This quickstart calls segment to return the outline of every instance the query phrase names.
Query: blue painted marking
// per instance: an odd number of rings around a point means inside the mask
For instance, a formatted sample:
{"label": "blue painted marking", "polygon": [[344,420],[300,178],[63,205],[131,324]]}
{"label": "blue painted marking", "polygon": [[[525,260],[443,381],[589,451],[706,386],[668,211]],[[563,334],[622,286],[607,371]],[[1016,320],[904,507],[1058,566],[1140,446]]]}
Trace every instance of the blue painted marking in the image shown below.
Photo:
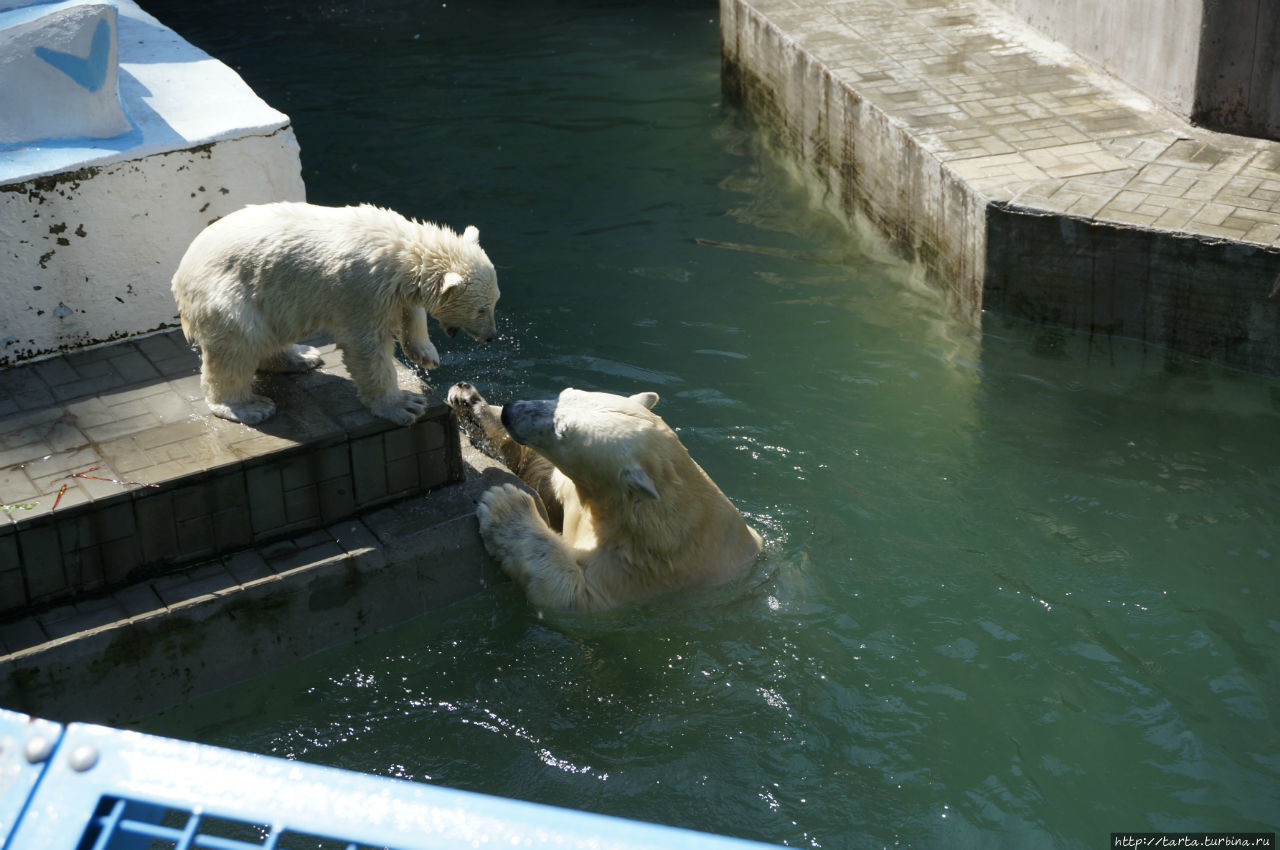
{"label": "blue painted marking", "polygon": [[102,87],[107,78],[111,41],[110,23],[103,17],[95,29],[89,54],[84,58],[68,53],[41,46],[34,49],[35,54],[41,59],[69,76],[75,82],[90,92],[96,92]]}

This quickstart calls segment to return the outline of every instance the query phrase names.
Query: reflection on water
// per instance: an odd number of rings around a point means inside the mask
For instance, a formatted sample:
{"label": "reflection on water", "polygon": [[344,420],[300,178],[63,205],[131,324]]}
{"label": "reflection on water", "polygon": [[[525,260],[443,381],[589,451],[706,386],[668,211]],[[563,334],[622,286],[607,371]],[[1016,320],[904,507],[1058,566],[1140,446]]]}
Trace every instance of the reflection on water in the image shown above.
{"label": "reflection on water", "polygon": [[508,585],[407,626],[140,724],[155,731],[329,764],[800,846],[1100,847],[1115,830],[1273,830],[1280,826],[1280,757],[1277,588],[1280,398],[1275,381],[1224,373],[1133,344],[1087,339],[988,318],[983,335],[955,324],[912,274],[821,212],[719,104],[715,5],[616,2],[274,3],[148,4],[149,9],[233,65],[296,123],[311,200],[323,203],[375,202],[456,226],[477,223],[502,280],[501,340],[487,347],[449,339],[436,385],[471,379],[493,400],[549,395],[566,385],[628,393],[652,388],[689,449],[767,538],[767,552],[748,578],[705,595],[594,617],[540,616]]}

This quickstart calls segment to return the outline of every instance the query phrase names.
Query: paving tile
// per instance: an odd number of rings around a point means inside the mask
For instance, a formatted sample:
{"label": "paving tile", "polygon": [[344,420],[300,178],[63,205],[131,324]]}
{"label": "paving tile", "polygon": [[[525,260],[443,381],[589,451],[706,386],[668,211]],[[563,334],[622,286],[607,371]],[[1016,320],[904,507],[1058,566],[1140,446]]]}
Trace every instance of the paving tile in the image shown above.
{"label": "paving tile", "polygon": [[47,385],[40,377],[35,368],[13,367],[0,370],[0,393],[8,395],[40,389],[47,389]]}
{"label": "paving tile", "polygon": [[117,471],[121,476],[131,478],[135,471],[148,468],[152,465],[152,461],[145,452],[137,444],[136,438],[132,435],[97,444],[97,450],[99,455],[112,469]]}
{"label": "paving tile", "polygon": [[455,473],[455,463],[443,452],[429,452],[418,455],[418,474],[419,488],[424,491],[450,482]]}
{"label": "paving tile", "polygon": [[269,533],[284,526],[286,522],[284,495],[279,467],[260,465],[245,469],[245,479],[251,516],[255,534]]}
{"label": "paving tile", "polygon": [[[397,486],[419,487],[424,453],[446,454],[440,423],[424,421],[411,429],[397,429],[371,415],[360,402],[331,342],[325,371],[282,383],[281,414],[258,429],[209,416],[199,389],[198,359],[177,334],[162,334],[0,371],[0,487],[0,500],[14,508],[0,513],[0,617],[26,606],[28,589],[36,600],[53,601],[92,587],[114,586],[136,580],[141,570],[170,569],[194,557],[209,557],[285,533],[322,528],[301,538],[313,557],[334,555],[333,540],[322,527],[358,511],[357,488],[374,501],[386,497],[387,447],[399,468]],[[124,608],[130,617],[163,603],[153,590],[139,590]],[[355,452],[366,466],[359,486],[354,475],[349,431],[361,445]],[[405,368],[399,376],[402,386],[419,388],[418,377]],[[165,590],[171,601],[178,596],[177,583]],[[14,400],[29,395],[30,408]],[[300,546],[280,551],[292,557]]]}
{"label": "paving tile", "polygon": [[0,623],[0,649],[7,654],[15,653],[47,642],[49,638],[34,618],[24,618],[15,621]]}
{"label": "paving tile", "polygon": [[197,568],[156,578],[150,583],[155,592],[164,604],[171,607],[202,596],[227,591],[239,586],[239,582],[232,572],[228,570],[222,562],[214,562]]}
{"label": "paving tile", "polygon": [[331,521],[351,515],[356,512],[355,490],[352,475],[343,475],[320,482],[317,487],[317,495],[319,502],[319,513],[322,521]]}
{"label": "paving tile", "polygon": [[415,454],[400,459],[388,461],[386,471],[386,484],[388,493],[396,495],[406,495],[416,492],[420,489],[420,472]]}
{"label": "paving tile", "polygon": [[112,595],[128,617],[137,617],[145,615],[164,607],[163,602],[150,583],[141,583],[117,591]]}
{"label": "paving tile", "polygon": [[375,535],[361,520],[351,519],[329,525],[326,532],[346,551],[354,552],[369,548],[381,548],[381,544]]}
{"label": "paving tile", "polygon": [[1128,163],[1106,152],[1096,142],[1084,142],[1075,144],[1031,149],[1026,154],[1027,159],[1051,177],[1063,178],[1095,173],[1122,170],[1130,167]]}
{"label": "paving tile", "polygon": [[354,440],[351,444],[351,456],[356,502],[362,505],[376,502],[387,496],[386,464],[381,433]]}
{"label": "paving tile", "polygon": [[383,455],[386,462],[389,466],[396,461],[407,457],[415,453],[413,434],[421,426],[427,423],[418,422],[407,428],[401,428],[385,432],[383,436]]}
{"label": "paving tile", "polygon": [[270,565],[278,572],[282,573],[295,569],[311,566],[327,560],[339,560],[349,558],[348,553],[334,541],[330,541],[306,548],[300,548],[286,556],[273,560]]}
{"label": "paving tile", "polygon": [[90,630],[122,620],[127,619],[128,615],[123,605],[112,596],[98,599],[88,600],[48,611],[35,617],[51,640]]}
{"label": "paving tile", "polygon": [[22,468],[9,467],[0,469],[0,503],[8,505],[27,502],[42,495]]}
{"label": "paving tile", "polygon": [[216,538],[214,531],[213,516],[203,513],[189,519],[176,519],[177,559],[188,561],[210,557],[217,553]]}
{"label": "paving tile", "polygon": [[135,435],[150,431],[161,424],[159,419],[148,411],[127,419],[119,420],[114,419],[99,425],[83,426],[84,433],[91,441],[98,442],[113,440],[123,436]]}
{"label": "paving tile", "polygon": [[349,474],[351,466],[350,461],[350,443],[344,442],[321,449],[316,455],[317,459],[315,469],[315,473],[318,480],[325,481]]}
{"label": "paving tile", "polygon": [[0,426],[0,449],[11,449],[42,442],[44,438],[64,416],[64,412],[59,406],[41,408],[24,412],[7,418]]}
{"label": "paving tile", "polygon": [[195,474],[228,466],[238,465],[242,459],[237,453],[206,432],[178,441],[161,443],[146,449],[145,455],[153,465],[176,464],[185,467],[189,474]]}
{"label": "paving tile", "polygon": [[212,525],[214,537],[219,551],[225,551],[251,545],[254,539],[254,533],[252,523],[247,506],[237,506],[219,511],[212,515]]}
{"label": "paving tile", "polygon": [[120,385],[120,379],[113,373],[80,379],[62,384],[52,386],[54,398],[59,401],[66,401],[84,397],[98,395],[112,388]]}
{"label": "paving tile", "polygon": [[55,399],[52,390],[46,386],[38,386],[18,391],[10,394],[10,399],[22,410],[30,410],[41,409],[53,403]]}
{"label": "paving tile", "polygon": [[16,535],[6,534],[0,538],[0,564],[4,565],[0,570],[0,610],[9,610],[27,605],[27,599],[23,572],[19,565]]}
{"label": "paving tile", "polygon": [[144,563],[153,563],[171,560],[179,553],[176,522],[173,515],[171,493],[166,492],[158,494],[135,498],[135,517]]}
{"label": "paving tile", "polygon": [[68,586],[63,570],[61,552],[56,525],[48,520],[21,531],[19,547],[24,563],[26,585],[32,602],[65,592]]}
{"label": "paving tile", "polygon": [[305,523],[313,526],[323,521],[320,508],[320,501],[317,489],[313,484],[307,486],[284,491],[284,502],[285,526],[295,526]]}
{"label": "paving tile", "polygon": [[195,352],[184,340],[180,330],[173,330],[134,339],[131,344],[141,353],[150,360],[167,359],[177,356],[186,356],[193,362],[197,361],[198,357]]}
{"label": "paving tile", "polygon": [[275,575],[275,572],[259,552],[252,550],[244,550],[223,558],[223,564],[229,573],[234,577],[238,584],[244,585],[268,576]]}
{"label": "paving tile", "polygon": [[76,381],[81,377],[71,365],[65,357],[56,357],[38,362],[31,367],[34,373],[48,386],[55,387]]}

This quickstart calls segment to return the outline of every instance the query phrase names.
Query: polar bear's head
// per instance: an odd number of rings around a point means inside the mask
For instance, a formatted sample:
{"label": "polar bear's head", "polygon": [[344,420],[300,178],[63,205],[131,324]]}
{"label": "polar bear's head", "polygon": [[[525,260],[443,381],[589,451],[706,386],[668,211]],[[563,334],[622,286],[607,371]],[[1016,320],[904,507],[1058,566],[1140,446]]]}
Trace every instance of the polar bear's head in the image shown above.
{"label": "polar bear's head", "polygon": [[445,231],[443,253],[445,271],[440,278],[438,293],[428,308],[450,338],[462,330],[481,342],[490,342],[497,337],[495,314],[496,304],[500,295],[494,267],[479,243],[479,233],[476,227],[469,225],[461,236]]}
{"label": "polar bear's head", "polygon": [[673,451],[687,456],[679,440],[662,419],[649,410],[659,401],[656,393],[648,392],[625,396],[567,388],[554,399],[509,402],[503,407],[501,420],[513,439],[545,456],[585,493],[621,492],[638,499],[661,499],[663,487],[670,482],[662,471],[673,458]]}

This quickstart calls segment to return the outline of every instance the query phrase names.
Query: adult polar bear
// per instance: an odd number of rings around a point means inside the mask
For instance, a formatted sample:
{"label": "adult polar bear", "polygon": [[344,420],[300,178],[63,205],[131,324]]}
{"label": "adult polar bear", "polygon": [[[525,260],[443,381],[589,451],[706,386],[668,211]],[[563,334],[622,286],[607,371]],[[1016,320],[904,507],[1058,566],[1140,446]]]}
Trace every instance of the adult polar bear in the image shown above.
{"label": "adult polar bear", "polygon": [[564,528],[559,535],[543,519],[532,496],[512,484],[495,487],[483,494],[478,509],[480,532],[487,549],[507,573],[523,585],[532,604],[553,609],[602,610],[662,593],[713,584],[737,575],[761,550],[761,539],[688,452],[665,422],[651,411],[659,396],[650,392],[627,397],[568,388],[555,399],[508,402],[499,415],[470,385],[458,384],[449,392],[449,403],[500,447],[506,436],[549,461],[551,465],[524,464],[526,484],[560,502]]}
{"label": "adult polar bear", "polygon": [[333,334],[362,401],[373,413],[398,424],[411,424],[427,407],[423,396],[398,389],[394,363],[394,338],[398,336],[406,356],[427,369],[439,366],[439,353],[428,337],[427,314],[434,316],[451,338],[460,328],[484,343],[497,337],[494,311],[499,295],[494,267],[479,244],[478,230],[470,226],[460,235],[445,227],[411,221],[392,211],[367,205],[339,208],[285,202],[245,207],[211,224],[192,241],[173,278],[172,287],[186,337],[202,349],[202,387],[213,414],[252,426],[275,413],[273,401],[252,391],[254,371],[305,371],[321,364],[318,351],[295,341],[322,330]]}

